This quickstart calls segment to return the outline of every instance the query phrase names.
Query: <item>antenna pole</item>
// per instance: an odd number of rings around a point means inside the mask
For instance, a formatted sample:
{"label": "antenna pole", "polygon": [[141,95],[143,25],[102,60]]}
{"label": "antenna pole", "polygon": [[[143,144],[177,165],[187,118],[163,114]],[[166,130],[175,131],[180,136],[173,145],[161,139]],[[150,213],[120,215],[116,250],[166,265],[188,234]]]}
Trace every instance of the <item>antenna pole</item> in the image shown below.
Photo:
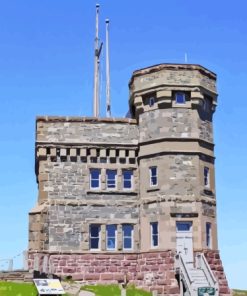
{"label": "antenna pole", "polygon": [[188,60],[187,53],[185,53],[185,63],[188,63]]}
{"label": "antenna pole", "polygon": [[106,24],[106,113],[107,117],[111,117],[111,109],[110,92],[110,71],[109,54],[109,19],[107,19],[105,20]]}
{"label": "antenna pole", "polygon": [[94,117],[98,117],[99,115],[99,55],[100,57],[99,43],[99,4],[96,4],[96,27],[95,44],[94,63],[94,87],[93,106],[93,115]]}

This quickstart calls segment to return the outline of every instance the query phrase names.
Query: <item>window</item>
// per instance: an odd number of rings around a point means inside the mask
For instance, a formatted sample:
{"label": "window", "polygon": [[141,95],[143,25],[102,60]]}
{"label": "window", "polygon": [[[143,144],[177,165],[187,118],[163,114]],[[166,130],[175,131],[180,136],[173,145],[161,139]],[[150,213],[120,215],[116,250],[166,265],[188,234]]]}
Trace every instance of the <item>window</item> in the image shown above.
{"label": "window", "polygon": [[149,107],[150,107],[154,106],[156,98],[155,99],[155,94],[149,94],[143,97],[143,101],[144,105],[149,105]]}
{"label": "window", "polygon": [[123,249],[126,250],[130,250],[134,247],[132,246],[133,244],[133,225],[128,224],[124,224],[126,225],[123,225]]}
{"label": "window", "polygon": [[175,92],[175,100],[177,104],[184,104],[186,100],[185,98],[185,94],[181,92],[177,92],[176,94]]}
{"label": "window", "polygon": [[108,170],[106,171],[107,177],[107,187],[108,189],[112,189],[116,188],[116,182],[117,170]]}
{"label": "window", "polygon": [[178,221],[180,222],[176,222],[176,232],[191,232],[192,226],[192,222],[182,222]]}
{"label": "window", "polygon": [[126,189],[132,189],[133,175],[133,171],[129,170],[124,170],[123,173],[123,188]]}
{"label": "window", "polygon": [[153,97],[149,97],[148,99],[148,103],[151,108],[153,106],[155,102],[155,98]]}
{"label": "window", "polygon": [[208,188],[210,187],[210,179],[209,168],[208,167],[204,167],[204,186]]}
{"label": "window", "polygon": [[91,188],[95,189],[100,188],[100,169],[91,169],[90,172],[90,188]]}
{"label": "window", "polygon": [[91,224],[93,225],[90,225],[90,249],[92,249],[99,250],[100,248],[100,227],[101,229],[100,225],[95,224]]}
{"label": "window", "polygon": [[157,179],[157,167],[151,167],[149,168],[150,176],[150,186],[156,186],[158,184]]}
{"label": "window", "polygon": [[157,247],[158,245],[158,222],[152,222],[150,223],[151,229],[151,247],[154,248],[152,247]]}
{"label": "window", "polygon": [[207,222],[206,225],[206,246],[209,248],[213,247],[212,246],[211,231],[211,223]]}
{"label": "window", "polygon": [[106,226],[107,242],[107,250],[116,250],[116,242],[117,226],[115,225],[108,225]]}

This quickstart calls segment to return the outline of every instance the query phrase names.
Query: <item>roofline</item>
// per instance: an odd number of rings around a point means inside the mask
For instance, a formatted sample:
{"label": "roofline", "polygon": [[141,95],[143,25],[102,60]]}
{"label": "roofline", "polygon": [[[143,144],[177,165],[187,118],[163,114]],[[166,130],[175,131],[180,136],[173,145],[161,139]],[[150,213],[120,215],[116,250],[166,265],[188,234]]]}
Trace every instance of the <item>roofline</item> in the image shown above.
{"label": "roofline", "polygon": [[151,73],[160,71],[164,69],[173,70],[197,70],[202,73],[202,74],[207,76],[212,79],[216,80],[217,76],[216,73],[213,72],[202,66],[198,64],[189,64],[169,63],[162,63],[160,64],[152,65],[152,66],[139,69],[134,71],[131,78],[129,82],[129,87],[133,82],[134,78],[142,75],[149,74]]}
{"label": "roofline", "polygon": [[95,123],[114,123],[133,124],[137,124],[137,120],[136,119],[126,118],[105,118],[89,117],[69,116],[37,116],[36,118],[36,122],[76,122]]}

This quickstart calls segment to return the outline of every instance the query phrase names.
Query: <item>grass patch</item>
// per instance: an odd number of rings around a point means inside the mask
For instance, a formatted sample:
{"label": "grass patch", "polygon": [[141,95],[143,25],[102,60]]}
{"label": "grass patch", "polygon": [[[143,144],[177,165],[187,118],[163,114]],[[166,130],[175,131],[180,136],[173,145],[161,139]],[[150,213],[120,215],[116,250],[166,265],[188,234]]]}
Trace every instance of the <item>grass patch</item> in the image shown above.
{"label": "grass patch", "polygon": [[[121,296],[121,291],[118,285],[87,285],[89,286],[84,286],[80,289],[83,290],[89,291],[95,293],[96,296]],[[149,292],[138,289],[133,286],[131,286],[127,288],[127,296],[151,296],[151,293]]]}
{"label": "grass patch", "polygon": [[234,289],[233,292],[233,296],[247,296],[247,291],[245,290],[240,290]]}
{"label": "grass patch", "polygon": [[115,296],[120,296],[121,294],[120,288],[116,285],[87,285],[82,287],[81,290],[84,290],[89,291],[95,293],[96,296],[110,296],[108,295]]}
{"label": "grass patch", "polygon": [[0,295],[3,296],[37,296],[37,290],[35,286],[33,284],[23,283],[4,282],[0,282]]}
{"label": "grass patch", "polygon": [[127,288],[127,296],[150,296],[153,295],[149,292],[139,289],[138,289],[133,286],[131,286]]}

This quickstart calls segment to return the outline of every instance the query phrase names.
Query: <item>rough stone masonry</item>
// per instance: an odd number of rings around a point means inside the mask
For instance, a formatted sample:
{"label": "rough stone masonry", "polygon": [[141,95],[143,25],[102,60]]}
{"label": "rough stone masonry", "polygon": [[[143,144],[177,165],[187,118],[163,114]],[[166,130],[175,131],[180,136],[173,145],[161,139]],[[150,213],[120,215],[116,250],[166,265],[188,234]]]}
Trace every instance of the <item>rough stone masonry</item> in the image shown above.
{"label": "rough stone masonry", "polygon": [[118,283],[126,281],[150,291],[156,290],[159,295],[179,295],[179,286],[175,272],[174,257],[177,252],[181,252],[179,242],[184,229],[190,231],[191,239],[183,250],[187,256],[191,253],[192,259],[197,252],[203,252],[219,283],[221,296],[230,293],[220,258],[217,242],[216,203],[214,169],[213,114],[217,105],[216,74],[198,65],[170,64],[162,64],[139,70],[134,72],[129,84],[130,92],[129,104],[130,118],[59,117],[53,116],[42,116],[36,118],[36,173],[39,191],[37,205],[29,212],[29,269],[53,273],[95,283]]}

